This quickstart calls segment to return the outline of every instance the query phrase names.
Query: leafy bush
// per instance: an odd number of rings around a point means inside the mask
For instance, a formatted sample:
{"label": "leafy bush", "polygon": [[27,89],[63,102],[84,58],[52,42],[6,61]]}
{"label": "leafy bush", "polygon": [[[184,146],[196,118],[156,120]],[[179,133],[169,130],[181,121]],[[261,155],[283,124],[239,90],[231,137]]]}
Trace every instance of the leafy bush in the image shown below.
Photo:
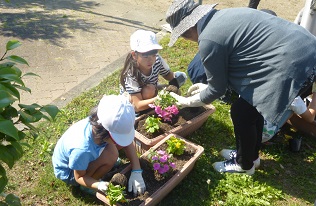
{"label": "leafy bush", "polygon": [[[1,196],[5,196],[5,202],[10,205],[20,205],[20,201],[16,196],[3,193],[4,189],[8,182],[8,179],[6,174],[6,170],[3,165],[4,162],[11,170],[18,159],[19,159],[24,155],[23,146],[31,146],[22,141],[26,138],[31,137],[36,138],[38,133],[37,129],[33,124],[43,119],[50,120],[54,119],[59,111],[57,107],[52,105],[48,105],[42,106],[34,103],[30,105],[22,104],[20,102],[20,90],[31,92],[29,88],[25,86],[22,78],[28,75],[37,76],[33,73],[27,73],[23,75],[21,70],[17,67],[17,63],[28,65],[27,61],[20,57],[15,55],[6,56],[9,51],[15,49],[21,45],[20,41],[12,40],[7,43],[5,53],[0,59],[0,61],[6,61],[0,64],[0,144],[0,192]],[[12,105],[17,102],[17,106]]]}

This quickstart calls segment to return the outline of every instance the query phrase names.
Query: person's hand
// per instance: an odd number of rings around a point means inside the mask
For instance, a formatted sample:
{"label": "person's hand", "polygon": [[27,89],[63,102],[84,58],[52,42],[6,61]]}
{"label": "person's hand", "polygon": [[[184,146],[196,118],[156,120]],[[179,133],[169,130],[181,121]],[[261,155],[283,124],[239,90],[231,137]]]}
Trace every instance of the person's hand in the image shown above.
{"label": "person's hand", "polygon": [[312,88],[312,93],[316,93],[316,82],[314,82]]}
{"label": "person's hand", "polygon": [[98,185],[98,190],[106,194],[108,189],[109,182],[101,181],[100,181]]}
{"label": "person's hand", "polygon": [[174,77],[177,81],[179,87],[180,87],[186,82],[187,76],[185,72],[176,71],[175,73],[174,71]]}
{"label": "person's hand", "polygon": [[189,96],[197,94],[206,89],[208,86],[209,85],[201,83],[197,83],[193,85],[188,89],[188,94]]}
{"label": "person's hand", "polygon": [[129,192],[133,191],[134,196],[137,196],[137,194],[142,194],[144,193],[146,189],[144,181],[142,175],[142,170],[132,170],[129,180],[128,186],[128,190]]}
{"label": "person's hand", "polygon": [[170,92],[170,95],[176,99],[178,105],[184,108],[185,107],[196,107],[205,106],[205,102],[204,104],[200,99],[200,95],[199,93],[189,97],[186,97],[180,96],[172,92]]}

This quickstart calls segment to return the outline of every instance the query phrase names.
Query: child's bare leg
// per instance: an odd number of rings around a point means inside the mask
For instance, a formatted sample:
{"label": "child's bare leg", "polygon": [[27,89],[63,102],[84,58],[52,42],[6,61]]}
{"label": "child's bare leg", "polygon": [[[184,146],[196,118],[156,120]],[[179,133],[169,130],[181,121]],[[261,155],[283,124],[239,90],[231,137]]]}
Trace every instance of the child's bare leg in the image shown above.
{"label": "child's bare leg", "polygon": [[97,159],[91,162],[90,163],[87,170],[87,174],[97,180],[101,178],[112,169],[118,158],[119,154],[115,144],[108,144]]}

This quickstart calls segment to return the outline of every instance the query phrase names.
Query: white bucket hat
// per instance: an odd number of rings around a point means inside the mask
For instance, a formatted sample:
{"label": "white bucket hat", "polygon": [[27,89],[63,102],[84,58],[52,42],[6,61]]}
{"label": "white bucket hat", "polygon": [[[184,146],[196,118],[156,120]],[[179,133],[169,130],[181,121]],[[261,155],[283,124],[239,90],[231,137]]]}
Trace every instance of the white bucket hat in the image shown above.
{"label": "white bucket hat", "polygon": [[202,18],[214,8],[217,4],[207,5],[200,5],[192,0],[175,0],[169,8],[166,14],[166,19],[167,23],[169,23],[172,29],[170,41],[168,45],[169,46],[171,47],[183,33],[195,25]]}
{"label": "white bucket hat", "polygon": [[137,30],[131,35],[130,40],[130,44],[131,50],[143,53],[154,50],[159,50],[163,48],[162,46],[158,44],[155,33],[154,33],[151,31],[141,30]]}
{"label": "white bucket hat", "polygon": [[134,108],[127,98],[123,96],[119,95],[109,95],[107,96],[103,96],[99,103],[97,113],[98,119],[99,117],[98,123],[102,124],[105,129],[108,130],[112,138],[115,142],[117,144],[124,147],[129,145],[133,142],[135,134],[134,126],[135,120],[135,112]]}

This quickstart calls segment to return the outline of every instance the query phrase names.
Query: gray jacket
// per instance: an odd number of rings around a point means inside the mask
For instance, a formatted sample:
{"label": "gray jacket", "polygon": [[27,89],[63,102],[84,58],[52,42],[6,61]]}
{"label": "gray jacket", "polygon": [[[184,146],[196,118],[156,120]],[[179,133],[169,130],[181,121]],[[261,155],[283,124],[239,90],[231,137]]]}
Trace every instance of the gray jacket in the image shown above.
{"label": "gray jacket", "polygon": [[206,72],[208,84],[208,88],[201,92],[200,98],[205,103],[210,103],[224,94],[227,88],[230,87],[235,91],[244,99],[256,108],[263,116],[267,120],[271,122],[278,127],[282,126],[292,113],[289,108],[290,104],[298,94],[303,85],[315,72],[314,67],[316,63],[316,38],[302,27],[293,23],[258,10],[246,8],[230,8],[211,12],[205,22],[199,35],[199,50]]}

